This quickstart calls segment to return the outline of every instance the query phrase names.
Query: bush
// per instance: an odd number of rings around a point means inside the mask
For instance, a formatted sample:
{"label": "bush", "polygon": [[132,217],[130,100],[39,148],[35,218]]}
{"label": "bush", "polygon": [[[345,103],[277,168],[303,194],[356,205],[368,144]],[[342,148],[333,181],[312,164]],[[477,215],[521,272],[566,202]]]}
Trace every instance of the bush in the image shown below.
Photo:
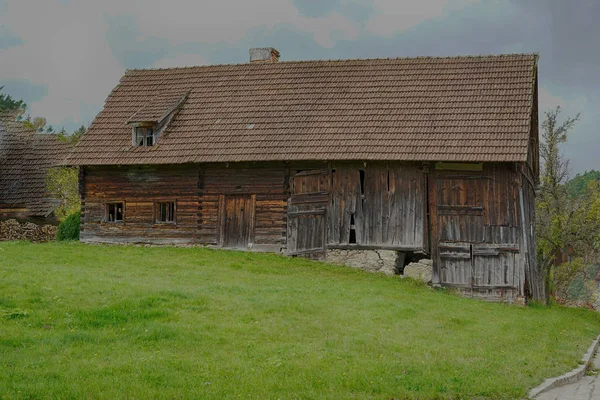
{"label": "bush", "polygon": [[60,241],[79,240],[80,236],[80,219],[81,215],[79,211],[68,216],[64,221],[60,223],[56,236],[56,240]]}

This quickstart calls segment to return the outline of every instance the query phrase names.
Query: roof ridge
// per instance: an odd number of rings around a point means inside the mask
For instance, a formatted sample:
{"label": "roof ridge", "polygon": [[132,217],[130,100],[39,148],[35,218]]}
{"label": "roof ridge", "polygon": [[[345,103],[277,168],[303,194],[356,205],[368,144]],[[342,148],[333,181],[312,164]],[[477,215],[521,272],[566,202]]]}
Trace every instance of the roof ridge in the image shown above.
{"label": "roof ridge", "polygon": [[532,57],[539,58],[539,53],[533,52],[531,53],[513,53],[491,54],[476,54],[448,56],[416,56],[377,58],[360,58],[338,59],[323,59],[301,60],[287,60],[269,63],[253,63],[249,62],[239,63],[231,63],[213,64],[186,66],[180,66],[161,68],[140,68],[126,69],[125,73],[141,71],[156,71],[171,70],[198,69],[218,67],[228,67],[259,64],[261,67],[285,64],[300,64],[315,63],[319,62],[324,63],[330,62],[335,63],[353,61],[393,61],[416,60],[448,60],[471,59],[496,58],[523,57]]}

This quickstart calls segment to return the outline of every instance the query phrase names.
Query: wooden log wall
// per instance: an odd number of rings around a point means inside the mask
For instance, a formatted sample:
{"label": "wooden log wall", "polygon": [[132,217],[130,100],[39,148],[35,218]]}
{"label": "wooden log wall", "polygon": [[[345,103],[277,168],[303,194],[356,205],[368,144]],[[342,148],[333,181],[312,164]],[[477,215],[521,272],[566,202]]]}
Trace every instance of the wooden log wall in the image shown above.
{"label": "wooden log wall", "polygon": [[[169,165],[167,166],[126,166],[86,167],[83,173],[81,192],[83,198],[82,233],[82,240],[90,242],[135,243],[154,243],[177,244],[193,243],[198,233],[198,210],[199,206],[198,187],[199,171],[196,165]],[[154,208],[157,201],[172,201],[176,203],[176,223],[155,223]],[[124,202],[123,222],[106,222],[105,205],[112,202]]]}
{"label": "wooden log wall", "polygon": [[427,193],[426,176],[422,165],[414,163],[389,163],[360,163],[356,164],[340,163],[331,164],[331,193],[329,205],[328,230],[328,245],[339,247],[356,245],[378,248],[393,248],[411,250],[427,250],[427,242],[426,197]]}
{"label": "wooden log wall", "polygon": [[287,197],[285,183],[286,170],[283,164],[232,164],[228,165],[207,165],[202,168],[199,185],[200,201],[200,211],[199,215],[200,227],[199,242],[205,244],[218,245],[219,215],[219,204],[220,196],[230,197],[255,195],[253,236],[249,241],[254,245],[274,245],[273,249],[285,246],[286,230]]}

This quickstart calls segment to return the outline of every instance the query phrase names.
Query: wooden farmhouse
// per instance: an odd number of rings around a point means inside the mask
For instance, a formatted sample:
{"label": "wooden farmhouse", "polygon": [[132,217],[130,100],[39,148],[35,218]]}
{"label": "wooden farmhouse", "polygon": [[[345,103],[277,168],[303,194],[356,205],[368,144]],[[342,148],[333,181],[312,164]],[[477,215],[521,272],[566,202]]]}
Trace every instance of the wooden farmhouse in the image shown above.
{"label": "wooden farmhouse", "polygon": [[491,299],[513,301],[544,296],[535,258],[534,191],[538,181],[537,55],[516,55],[279,62],[276,49],[251,49],[251,62],[243,64],[127,71],[110,95],[86,135],[73,152],[70,163],[81,167],[80,189],[83,202],[82,241],[89,242],[177,244],[199,244],[225,248],[279,252],[293,256],[327,257],[331,253],[384,252],[395,254],[398,272],[410,261],[426,258],[433,259],[433,284],[456,288]]}
{"label": "wooden farmhouse", "polygon": [[0,112],[0,221],[5,219],[14,218],[25,221],[45,223],[54,221],[54,211],[59,201],[53,198],[46,192],[46,179],[47,171],[51,168],[65,165],[67,157],[72,148],[68,143],[58,140],[57,134],[39,133],[32,129],[25,126],[22,121],[16,120],[21,111]]}

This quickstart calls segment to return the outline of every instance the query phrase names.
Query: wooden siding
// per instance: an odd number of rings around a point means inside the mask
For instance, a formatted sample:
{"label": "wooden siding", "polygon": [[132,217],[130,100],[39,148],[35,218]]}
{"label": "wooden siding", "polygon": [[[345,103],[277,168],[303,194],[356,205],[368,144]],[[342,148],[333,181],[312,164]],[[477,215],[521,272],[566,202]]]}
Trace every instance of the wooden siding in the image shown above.
{"label": "wooden siding", "polygon": [[516,295],[523,295],[524,290],[525,272],[521,241],[522,231],[520,205],[521,174],[514,164],[485,164],[483,172],[451,171],[432,171],[429,184],[430,218],[432,230],[432,251],[435,262],[434,283],[461,288],[479,288],[483,290],[513,290]]}
{"label": "wooden siding", "polygon": [[525,179],[525,174],[520,192],[520,208],[524,209],[521,215],[522,247],[521,252],[525,270],[526,288],[526,295],[531,298],[537,301],[545,301],[547,297],[545,292],[543,274],[539,270],[537,264],[535,224],[535,192],[534,187],[529,179]]}
{"label": "wooden siding", "polygon": [[220,213],[223,209],[219,205],[219,196],[248,196],[255,195],[254,206],[254,223],[252,235],[249,239],[249,243],[253,246],[270,245],[274,251],[285,246],[287,202],[285,183],[286,170],[282,164],[232,164],[228,167],[224,164],[201,166],[198,186],[200,195],[199,204],[199,242],[204,244],[219,245],[219,222],[222,218]]}
{"label": "wooden siding", "polygon": [[[179,244],[192,243],[278,252],[285,249],[288,254],[315,256],[324,255],[328,248],[383,249],[430,252],[435,263],[433,283],[471,290],[482,290],[512,299],[526,292],[535,298],[543,298],[543,290],[535,265],[534,190],[531,181],[523,172],[528,166],[505,163],[485,164],[482,171],[429,170],[420,163],[316,163],[228,164],[164,166],[87,167],[81,171],[80,192],[83,202],[82,240],[92,242]],[[155,202],[173,200],[176,204],[176,223],[154,223]],[[106,203],[124,202],[124,221],[115,223],[105,221]]]}
{"label": "wooden siding", "polygon": [[330,172],[328,168],[300,170],[296,169],[290,181],[290,197],[288,201],[287,255],[300,255],[317,258],[326,256],[326,234],[327,226],[326,222],[328,217],[327,207],[329,199]]}
{"label": "wooden siding", "polygon": [[409,163],[384,163],[350,164],[338,163],[331,166],[331,193],[329,205],[328,232],[328,245],[338,247],[357,245],[404,250],[426,250],[427,236],[426,213],[426,176],[421,165]]}
{"label": "wooden siding", "polygon": [[[86,167],[82,174],[82,184],[80,188],[83,202],[82,209],[82,240],[92,242],[96,241],[120,243],[162,243],[173,244],[194,243],[198,230],[197,218],[198,204],[198,168],[188,165],[171,166]],[[157,201],[175,201],[177,210],[175,223],[155,223],[154,208]],[[123,201],[124,207],[124,222],[105,222],[105,204]]]}

